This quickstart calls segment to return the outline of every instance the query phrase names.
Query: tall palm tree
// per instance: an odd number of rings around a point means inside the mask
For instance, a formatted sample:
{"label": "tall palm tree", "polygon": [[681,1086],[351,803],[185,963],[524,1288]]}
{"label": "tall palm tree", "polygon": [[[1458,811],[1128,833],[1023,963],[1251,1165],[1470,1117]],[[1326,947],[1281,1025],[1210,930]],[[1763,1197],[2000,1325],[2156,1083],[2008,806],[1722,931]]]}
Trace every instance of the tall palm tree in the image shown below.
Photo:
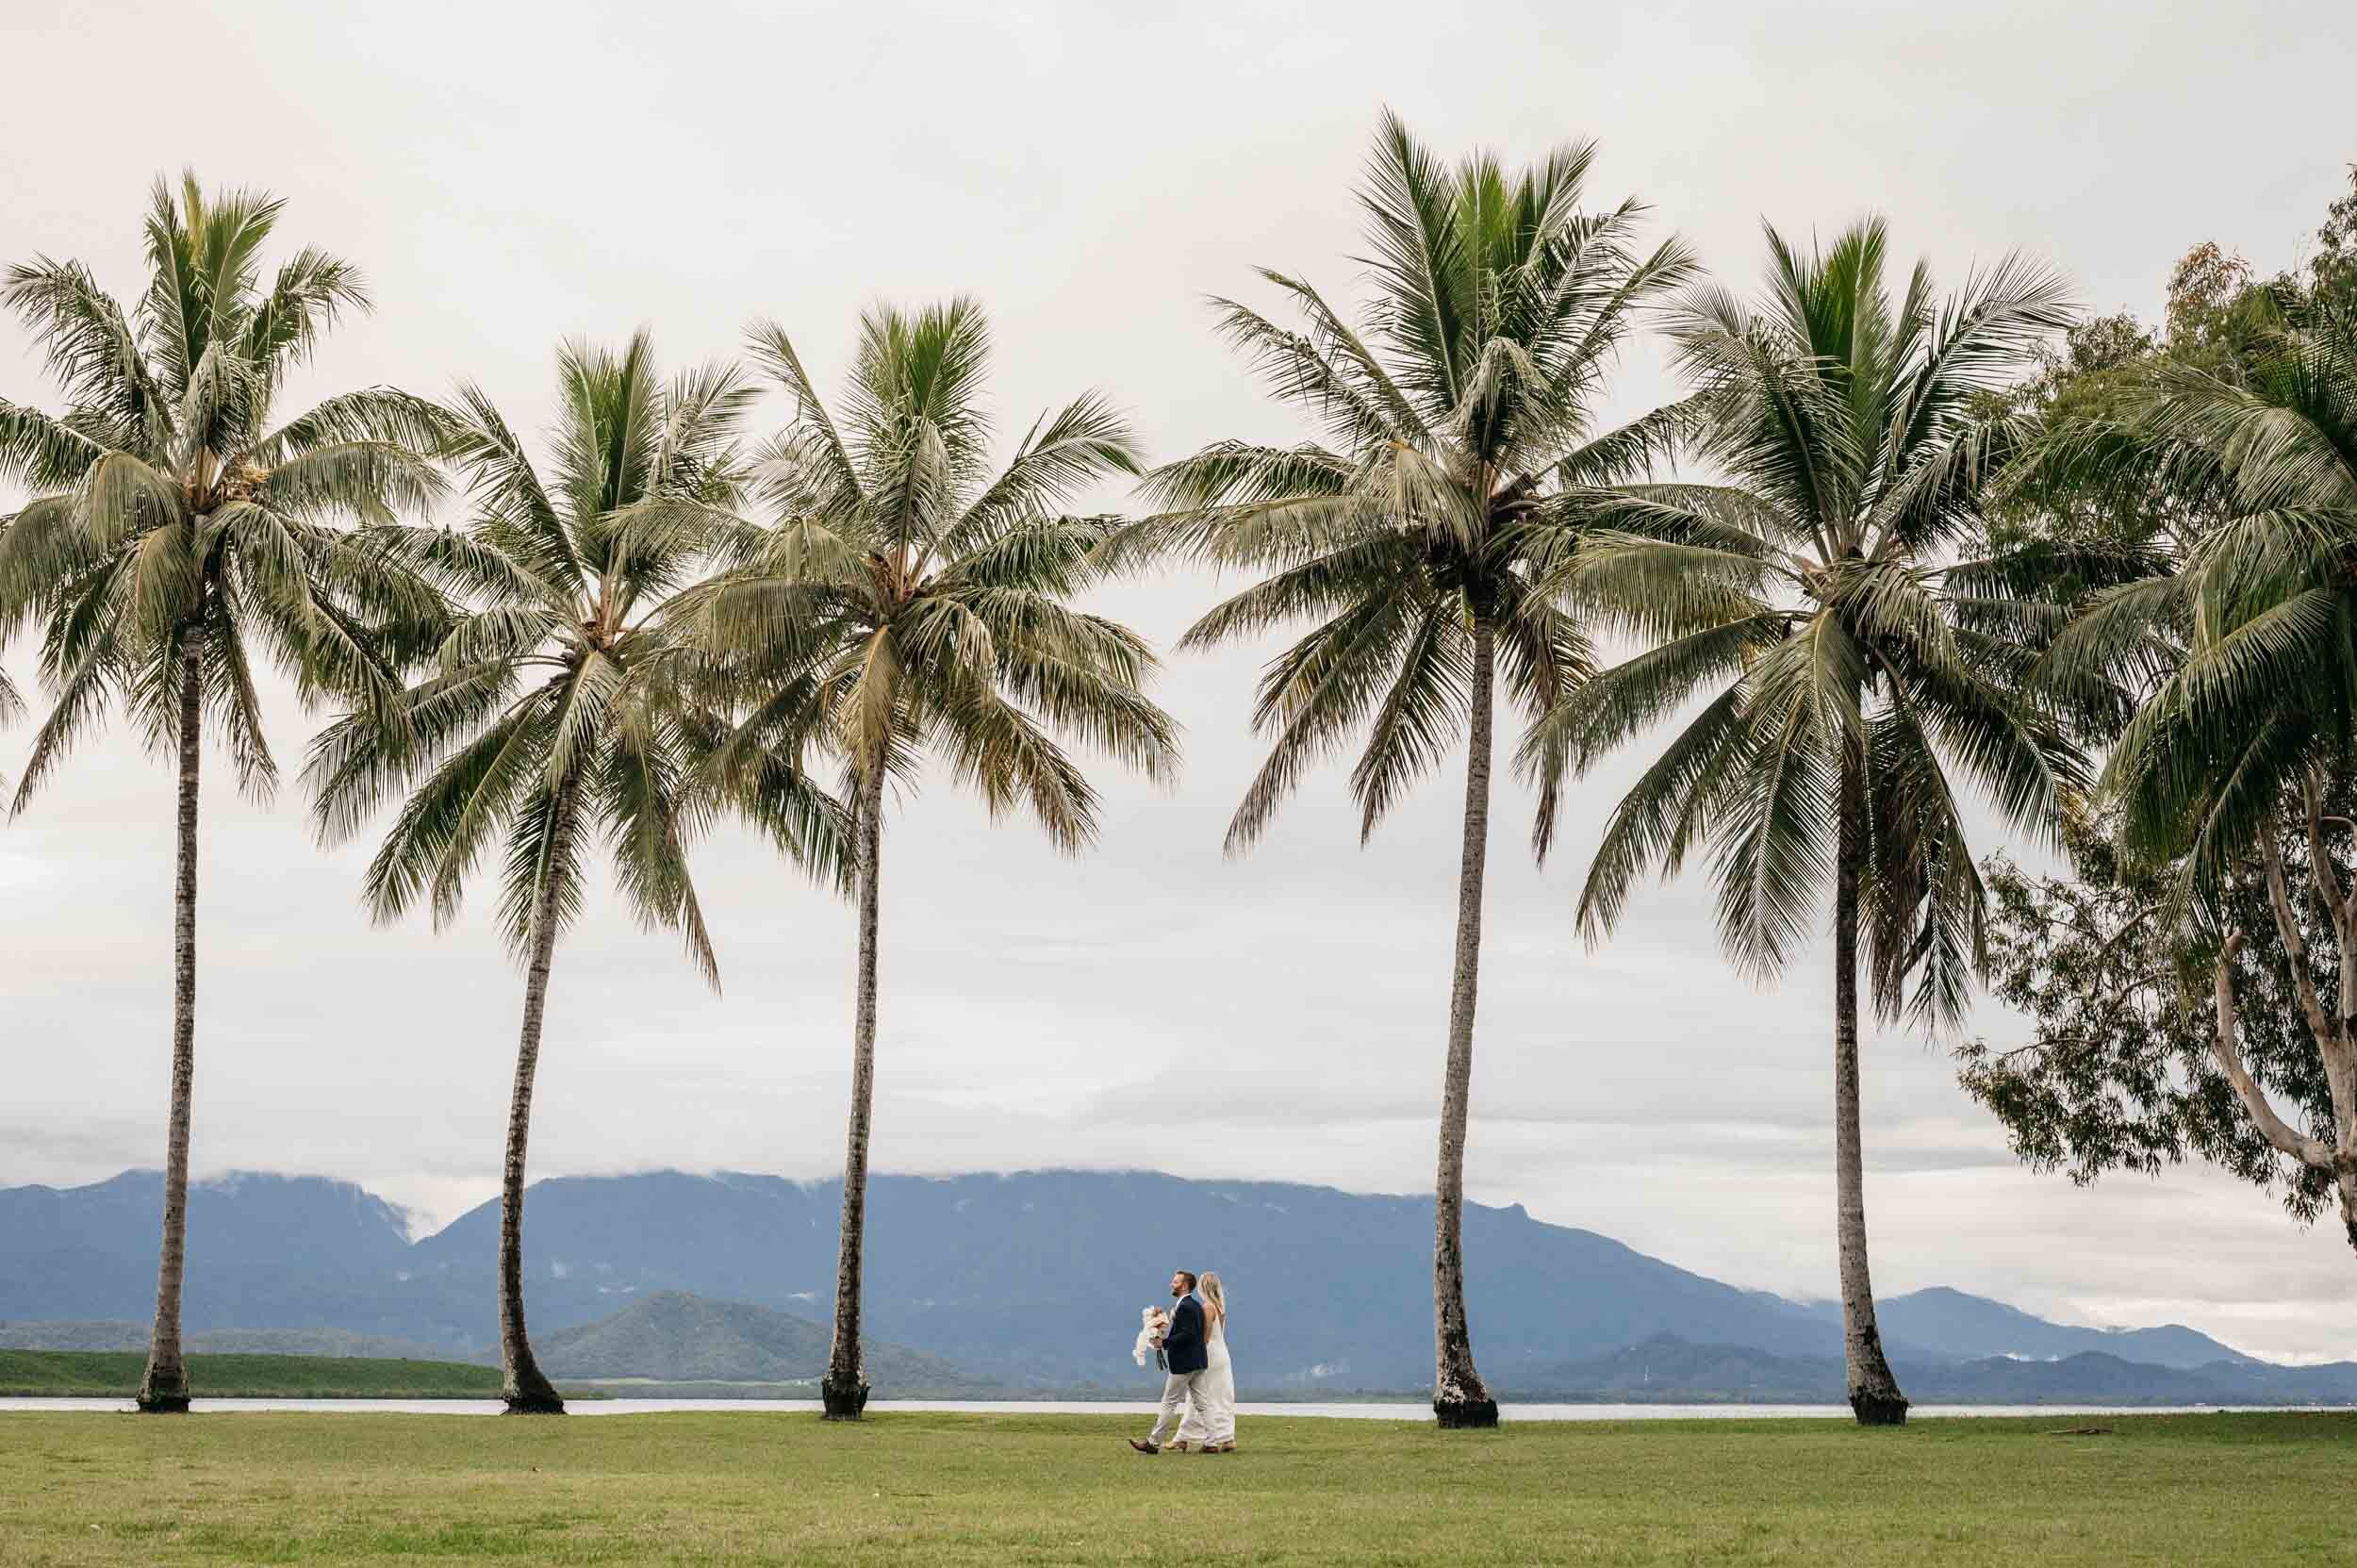
{"label": "tall palm tree", "polygon": [[226,746],[242,791],[266,797],[276,780],[255,675],[265,661],[290,676],[306,702],[333,690],[377,697],[398,689],[403,648],[429,635],[439,615],[437,597],[346,523],[382,524],[436,495],[438,480],[423,455],[435,428],[422,404],[382,387],[340,395],[284,421],[276,405],[287,373],[305,361],[340,312],[368,306],[361,277],[348,262],[306,247],[264,276],[262,256],[281,212],[281,202],[249,190],[207,195],[190,173],[176,190],[158,180],[145,224],[147,290],[126,311],[82,264],[39,256],[0,275],[0,299],[35,335],[66,402],[59,415],[0,400],[0,478],[24,483],[33,498],[0,525],[0,636],[40,625],[41,674],[52,698],[13,798],[18,812],[115,702],[177,767],[173,1031],[158,1283],[150,1355],[138,1397],[143,1411],[186,1411],[190,1396],[180,1328],[194,1049],[200,765],[208,728]]}
{"label": "tall palm tree", "polygon": [[1146,643],[1124,627],[1069,605],[1099,574],[1094,557],[1111,524],[1062,514],[1071,498],[1109,474],[1136,472],[1135,443],[1118,413],[1093,392],[1034,423],[1003,469],[991,464],[992,422],[981,401],[991,344],[978,304],[962,298],[912,313],[882,305],[865,314],[847,390],[831,415],[786,335],[773,324],[755,327],[750,350],[796,402],[794,421],[766,451],[760,497],[774,521],[738,529],[739,567],[689,597],[679,620],[749,708],[711,773],[741,800],[767,770],[816,749],[841,763],[851,798],[859,932],[850,1098],[832,1349],[821,1395],[829,1418],[858,1418],[867,1398],[862,1345],[863,1256],[877,1017],[882,826],[886,784],[938,761],[997,814],[1028,809],[1061,851],[1079,853],[1096,834],[1097,795],[1053,736],[1063,732],[1160,781],[1178,762],[1172,723],[1140,689],[1155,662]]}
{"label": "tall palm tree", "polygon": [[1960,1015],[1981,954],[1984,898],[1953,784],[1970,779],[2010,822],[2042,833],[2076,765],[2055,721],[2017,695],[2030,660],[2021,629],[2038,616],[2033,563],[2007,556],[1957,560],[1959,542],[1977,536],[1986,476],[2019,443],[2013,426],[1983,412],[2045,336],[2068,323],[2063,288],[2054,275],[2010,257],[1941,304],[1922,265],[1895,306],[1884,285],[1885,227],[1871,220],[1805,255],[1769,229],[1770,289],[1755,306],[1710,286],[1692,290],[1672,321],[1677,359],[1691,382],[1692,453],[1727,483],[1633,487],[1562,576],[1571,592],[1654,648],[1597,676],[1533,733],[1533,750],[1560,749],[1576,769],[1716,691],[1614,811],[1581,893],[1577,918],[1591,942],[1612,928],[1635,880],[1656,865],[1673,873],[1698,845],[1714,845],[1722,942],[1737,966],[1761,979],[1780,971],[1817,920],[1826,883],[1833,885],[1838,1235],[1849,1398],[1860,1424],[1903,1423],[1907,1406],[1879,1342],[1868,1262],[1859,1115],[1857,958],[1863,935],[1878,1015],[1936,1027]]}
{"label": "tall palm tree", "polygon": [[[702,554],[687,530],[634,528],[632,508],[665,500],[725,503],[738,481],[734,433],[753,390],[734,370],[708,366],[662,382],[644,331],[618,354],[573,342],[558,353],[560,411],[548,483],[486,394],[467,385],[447,415],[449,453],[469,477],[471,515],[463,530],[408,530],[401,536],[403,556],[461,599],[465,610],[439,647],[436,670],[383,711],[354,711],[318,737],[306,772],[323,841],[348,840],[389,798],[410,789],[365,875],[364,899],[375,919],[390,923],[424,902],[438,929],[457,915],[466,882],[489,851],[500,856],[501,927],[526,977],[503,1162],[497,1284],[505,1402],[511,1413],[562,1413],[564,1403],[536,1363],[525,1330],[521,1230],[528,1134],[548,986],[557,938],[582,906],[587,847],[602,838],[620,889],[644,924],[681,930],[691,962],[717,987],[717,965],[684,858],[684,843],[701,817],[688,787],[694,767],[719,731],[662,679],[662,602],[698,569]],[[783,835],[793,853],[827,853],[828,802],[798,777],[767,771],[773,801],[803,814]]]}
{"label": "tall palm tree", "polygon": [[[1224,441],[1156,470],[1146,487],[1163,512],[1129,531],[1117,549],[1154,548],[1268,575],[1203,617],[1181,644],[1203,649],[1306,620],[1316,624],[1263,674],[1253,721],[1273,748],[1227,831],[1230,854],[1250,849],[1308,768],[1366,733],[1351,783],[1365,839],[1417,779],[1437,767],[1462,734],[1469,742],[1435,1211],[1436,1415],[1443,1427],[1493,1426],[1497,1409],[1473,1361],[1461,1258],[1462,1193],[1499,673],[1510,704],[1532,720],[1565,701],[1592,668],[1587,630],[1541,582],[1574,550],[1594,491],[1641,470],[1674,427],[1667,411],[1601,431],[1595,412],[1613,356],[1649,300],[1691,275],[1690,256],[1674,239],[1647,253],[1634,243],[1643,208],[1633,200],[1598,214],[1579,206],[1593,144],[1566,145],[1517,174],[1485,153],[1447,168],[1386,114],[1362,190],[1376,292],[1357,327],[1303,279],[1262,271],[1303,320],[1296,332],[1235,301],[1214,300],[1222,334],[1250,355],[1276,395],[1321,422],[1327,440],[1286,448]],[[1562,767],[1541,758],[1534,849],[1542,859],[1554,834]]]}

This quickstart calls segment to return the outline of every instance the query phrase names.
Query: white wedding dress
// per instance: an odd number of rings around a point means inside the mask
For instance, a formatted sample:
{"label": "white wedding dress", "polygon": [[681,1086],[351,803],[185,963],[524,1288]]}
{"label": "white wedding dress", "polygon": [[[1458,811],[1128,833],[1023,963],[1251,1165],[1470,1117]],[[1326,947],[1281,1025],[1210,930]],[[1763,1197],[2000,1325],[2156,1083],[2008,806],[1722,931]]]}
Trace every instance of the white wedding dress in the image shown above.
{"label": "white wedding dress", "polygon": [[1225,1319],[1211,1325],[1207,1343],[1207,1366],[1199,1385],[1208,1413],[1206,1421],[1198,1421],[1191,1406],[1181,1424],[1176,1440],[1195,1446],[1232,1444],[1235,1441],[1236,1416],[1236,1391],[1231,1361],[1225,1335]]}

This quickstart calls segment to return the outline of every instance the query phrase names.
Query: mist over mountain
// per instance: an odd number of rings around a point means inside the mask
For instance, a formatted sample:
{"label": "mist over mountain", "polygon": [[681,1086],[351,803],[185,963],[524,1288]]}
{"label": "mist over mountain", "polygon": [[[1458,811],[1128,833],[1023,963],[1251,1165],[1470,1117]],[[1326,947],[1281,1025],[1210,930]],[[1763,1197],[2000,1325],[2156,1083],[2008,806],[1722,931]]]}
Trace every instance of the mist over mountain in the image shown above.
{"label": "mist over mountain", "polygon": [[[1415,1389],[1430,1379],[1429,1197],[1354,1195],[1298,1184],[1184,1180],[1154,1173],[1050,1171],[944,1178],[876,1176],[870,1187],[866,1329],[874,1341],[936,1360],[917,1369],[934,1382],[959,1376],[1016,1387],[1146,1387],[1129,1354],[1141,1305],[1161,1298],[1171,1267],[1217,1268],[1229,1289],[1241,1381],[1262,1390]],[[413,1243],[401,1212],[354,1185],[315,1178],[235,1176],[192,1188],[187,1318],[191,1330],[324,1329],[474,1355],[496,1347],[493,1275],[498,1206],[488,1202]],[[552,1353],[563,1334],[669,1291],[771,1310],[823,1327],[832,1296],[840,1185],[757,1175],[659,1173],[546,1180],[532,1186],[526,1211],[528,1301],[536,1335]],[[1565,1370],[1669,1335],[1692,1346],[1739,1347],[1769,1358],[1838,1359],[1838,1312],[1716,1282],[1587,1230],[1536,1222],[1521,1207],[1467,1206],[1466,1248],[1476,1345],[1485,1373],[1504,1390],[1558,1386]],[[84,1188],[0,1188],[0,1320],[144,1320],[152,1303],[160,1179],[137,1171]],[[2261,1363],[2178,1325],[2117,1333],[2063,1326],[1957,1290],[1930,1290],[1882,1303],[1889,1353],[1914,1384],[1932,1367],[2005,1356],[2038,1361],[2092,1353],[2178,1371]]]}

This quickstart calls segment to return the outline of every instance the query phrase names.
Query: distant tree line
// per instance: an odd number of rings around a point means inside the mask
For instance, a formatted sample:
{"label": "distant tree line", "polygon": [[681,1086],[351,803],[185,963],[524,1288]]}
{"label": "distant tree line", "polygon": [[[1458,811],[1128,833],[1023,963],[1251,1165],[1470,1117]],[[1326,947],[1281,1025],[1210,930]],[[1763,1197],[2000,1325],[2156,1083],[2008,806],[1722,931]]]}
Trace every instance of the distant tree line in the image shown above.
{"label": "distant tree line", "polygon": [[[2029,1018],[2028,1045],[1961,1047],[1963,1079],[2033,1163],[2093,1175],[2203,1156],[2357,1227],[2357,193],[2335,206],[2305,270],[2265,281],[2212,245],[2179,267],[2165,324],[2077,317],[2059,273],[2010,256],[1944,295],[1922,264],[1894,291],[1879,220],[1804,248],[1767,229],[1767,286],[1749,299],[1707,279],[1680,240],[1644,241],[1641,204],[1587,205],[1588,143],[1513,170],[1486,153],[1445,163],[1387,114],[1360,188],[1370,288],[1346,310],[1300,274],[1261,273],[1292,322],[1220,299],[1215,324],[1315,432],[1291,447],[1225,440],[1156,467],[1106,397],[1083,393],[1002,446],[984,398],[992,339],[976,302],[870,309],[832,399],[780,326],[751,326],[742,359],[661,374],[651,339],[561,346],[555,427],[531,443],[470,384],[440,401],[377,387],[284,410],[286,378],[368,294],[351,264],[309,248],[267,267],[276,200],[158,183],[145,225],[148,283],[126,307],[78,263],[36,257],[0,278],[62,396],[57,412],[0,400],[0,478],[29,496],[0,522],[0,637],[31,641],[47,702],[14,791],[19,811],[111,711],[177,768],[173,1062],[157,1311],[140,1409],[188,1409],[180,1322],[195,1032],[200,767],[210,741],[250,796],[277,784],[255,682],[266,665],[331,714],[302,770],[322,843],[390,819],[361,890],[374,917],[450,919],[487,865],[524,989],[504,1156],[498,1273],[504,1400],[517,1412],[562,1411],[525,1329],[522,1217],[534,1084],[555,953],[601,859],[628,903],[718,982],[688,847],[722,816],[766,833],[787,865],[853,901],[859,934],[843,1212],[826,1414],[854,1419],[865,1405],[861,1302],[886,796],[932,770],[1079,854],[1097,834],[1097,797],[1070,745],[1163,782],[1178,773],[1177,726],[1146,695],[1155,650],[1076,601],[1109,575],[1195,561],[1251,576],[1181,639],[1191,649],[1292,629],[1250,715],[1270,749],[1227,834],[1244,852],[1313,766],[1348,755],[1363,835],[1464,744],[1463,834],[1436,1170],[1434,1411],[1443,1427],[1491,1426],[1498,1411],[1474,1360],[1460,1231],[1491,799],[1501,760],[1533,787],[1532,853],[1551,851],[1570,784],[1626,745],[1661,748],[1607,821],[1574,912],[1591,944],[1612,931],[1639,880],[1707,854],[1727,956],[1766,980],[1831,927],[1837,1227],[1851,1405],[1866,1425],[1905,1418],[1873,1317],[1859,1107],[1861,988],[1881,1021],[1953,1031],[1983,979]],[[1686,388],[1677,402],[1613,427],[1599,421],[1617,354],[1648,324],[1665,334]],[[1967,796],[2071,866],[2059,877],[1973,854]],[[1077,514],[1107,480],[1137,484],[1140,516]],[[766,437],[748,428],[766,385],[792,409]]]}

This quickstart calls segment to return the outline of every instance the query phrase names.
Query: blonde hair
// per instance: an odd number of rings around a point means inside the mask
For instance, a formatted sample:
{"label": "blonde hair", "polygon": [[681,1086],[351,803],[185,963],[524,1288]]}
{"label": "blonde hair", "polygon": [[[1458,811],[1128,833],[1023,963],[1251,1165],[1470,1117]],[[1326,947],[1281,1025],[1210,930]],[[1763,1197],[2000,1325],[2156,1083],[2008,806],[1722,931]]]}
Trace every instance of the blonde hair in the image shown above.
{"label": "blonde hair", "polygon": [[1207,1305],[1213,1319],[1224,1322],[1228,1314],[1222,1283],[1216,1273],[1206,1271],[1198,1277],[1196,1294]]}

